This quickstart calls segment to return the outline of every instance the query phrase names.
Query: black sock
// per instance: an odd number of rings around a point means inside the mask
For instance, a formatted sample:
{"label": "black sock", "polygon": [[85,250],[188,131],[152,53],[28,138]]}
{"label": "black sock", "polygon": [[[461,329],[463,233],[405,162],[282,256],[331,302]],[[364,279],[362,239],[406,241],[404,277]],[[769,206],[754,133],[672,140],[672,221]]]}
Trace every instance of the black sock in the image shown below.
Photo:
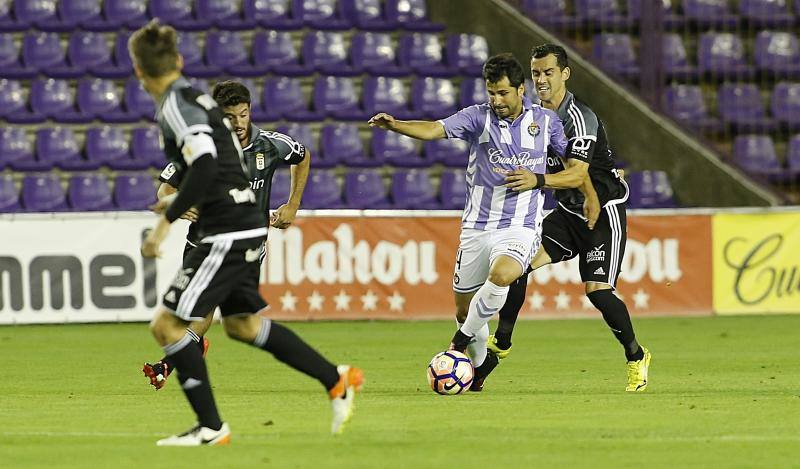
{"label": "black sock", "polygon": [[168,359],[174,364],[178,375],[178,379],[185,394],[196,414],[200,425],[216,430],[220,429],[222,424],[213,396],[205,362],[199,349],[189,342],[193,340],[188,333],[177,342],[164,347]]}
{"label": "black sock", "polygon": [[280,361],[301,372],[316,379],[328,390],[336,385],[340,377],[336,367],[289,329],[269,319],[263,318],[260,331],[253,345],[271,353]]}
{"label": "black sock", "polygon": [[[198,336],[195,332],[188,328],[187,329],[187,333],[195,344],[199,347],[202,356],[204,351],[203,342],[203,336]],[[167,364],[169,372],[173,372],[176,368],[175,363],[171,360],[169,356],[164,356],[160,361]]]}
{"label": "black sock", "polygon": [[473,337],[467,335],[462,332],[459,327],[455,333],[452,340],[452,345],[454,350],[465,354],[467,347],[471,341]]}
{"label": "black sock", "polygon": [[643,357],[643,351],[636,340],[629,313],[625,304],[609,289],[595,291],[587,295],[591,302],[602,314],[603,318],[625,350],[625,356],[628,361],[639,360]]}
{"label": "black sock", "polygon": [[493,370],[499,363],[499,359],[492,351],[488,351],[487,355],[483,363],[479,366],[475,368],[474,373],[475,379],[478,380],[485,379]]}
{"label": "black sock", "polygon": [[520,311],[525,302],[528,276],[526,272],[510,285],[506,301],[499,311],[499,319],[497,328],[494,335],[496,339],[496,345],[500,348],[506,350],[511,346],[511,338],[514,327]]}

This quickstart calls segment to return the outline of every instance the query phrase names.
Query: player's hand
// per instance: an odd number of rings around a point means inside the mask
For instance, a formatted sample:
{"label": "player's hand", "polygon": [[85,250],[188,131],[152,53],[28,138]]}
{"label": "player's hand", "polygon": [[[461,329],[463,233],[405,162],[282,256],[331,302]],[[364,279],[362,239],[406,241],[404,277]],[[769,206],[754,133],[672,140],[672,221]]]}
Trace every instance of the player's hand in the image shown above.
{"label": "player's hand", "polygon": [[583,206],[583,214],[587,221],[587,225],[590,230],[593,230],[599,216],[601,208],[597,197],[589,197],[585,198]]}
{"label": "player's hand", "polygon": [[140,249],[141,255],[146,258],[150,258],[161,257],[160,245],[166,237],[169,231],[170,223],[162,216],[155,228],[147,231],[147,234],[143,241]]}
{"label": "player's hand", "polygon": [[196,207],[192,207],[183,214],[180,218],[183,219],[187,220],[191,222],[196,222],[198,219],[199,215],[199,211]]}
{"label": "player's hand", "polygon": [[270,218],[270,226],[280,229],[286,229],[292,224],[296,216],[298,206],[290,204],[283,204],[273,212]]}
{"label": "player's hand", "polygon": [[518,169],[510,172],[505,178],[506,182],[505,186],[515,191],[524,191],[534,189],[537,183],[537,179],[535,173],[522,169]]}
{"label": "player's hand", "polygon": [[396,120],[392,115],[385,113],[378,113],[369,120],[368,123],[370,127],[377,127],[386,130],[394,130]]}
{"label": "player's hand", "polygon": [[162,197],[158,199],[156,203],[148,207],[151,210],[157,214],[162,214],[166,211],[170,204],[174,201],[177,196],[177,191],[168,195]]}

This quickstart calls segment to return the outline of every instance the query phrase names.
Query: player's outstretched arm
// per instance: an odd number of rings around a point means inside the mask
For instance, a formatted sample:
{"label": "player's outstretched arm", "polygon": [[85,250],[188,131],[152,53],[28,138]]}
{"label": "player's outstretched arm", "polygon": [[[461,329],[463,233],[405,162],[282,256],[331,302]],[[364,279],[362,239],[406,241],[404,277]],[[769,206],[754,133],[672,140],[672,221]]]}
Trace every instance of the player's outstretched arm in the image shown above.
{"label": "player's outstretched arm", "polygon": [[[178,189],[166,182],[162,182],[157,191],[157,198],[163,204],[156,204],[154,211],[157,213],[162,213],[175,197],[174,194],[178,193]],[[196,222],[199,216],[199,212],[196,207],[192,207],[183,214],[180,218],[185,219],[191,222]]]}
{"label": "player's outstretched arm", "polygon": [[309,174],[311,155],[310,151],[306,148],[304,159],[296,165],[292,165],[290,169],[290,194],[288,202],[283,204],[275,210],[270,218],[270,226],[280,229],[286,229],[291,225],[296,217]]}
{"label": "player's outstretched arm", "polygon": [[369,126],[397,132],[410,137],[422,140],[430,140],[441,139],[446,137],[444,126],[438,121],[404,121],[395,119],[392,115],[385,113],[378,113],[368,121]]}

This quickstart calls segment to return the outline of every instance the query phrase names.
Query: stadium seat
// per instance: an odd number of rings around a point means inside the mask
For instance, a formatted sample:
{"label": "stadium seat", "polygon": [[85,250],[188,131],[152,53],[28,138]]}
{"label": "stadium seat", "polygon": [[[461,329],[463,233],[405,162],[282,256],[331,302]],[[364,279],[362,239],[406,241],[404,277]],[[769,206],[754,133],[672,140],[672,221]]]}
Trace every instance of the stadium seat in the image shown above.
{"label": "stadium seat", "polygon": [[290,194],[290,188],[291,180],[290,171],[287,169],[277,169],[273,174],[270,196],[270,209],[276,209],[281,205],[287,202]]}
{"label": "stadium seat", "polygon": [[150,17],[159,19],[162,23],[172,25],[175,29],[197,31],[210,29],[211,22],[205,19],[196,17],[192,9],[193,0],[149,0],[148,8]]}
{"label": "stadium seat", "polygon": [[28,138],[27,130],[23,127],[5,126],[0,131],[0,169],[10,166],[13,169],[19,169],[15,166],[15,162],[22,162],[23,165],[34,160],[33,142]]}
{"label": "stadium seat", "polygon": [[782,126],[787,128],[792,131],[800,130],[800,83],[795,83],[781,82],[774,87],[771,97],[771,114]]}
{"label": "stadium seat", "polygon": [[147,23],[147,8],[146,3],[138,0],[103,0],[103,10],[106,22],[118,28],[124,25],[131,29],[136,29]]}
{"label": "stadium seat", "polygon": [[426,167],[431,165],[428,161],[421,157],[417,148],[418,144],[416,140],[398,133],[386,131],[382,129],[372,128],[371,151],[374,159],[388,165],[399,167]]}
{"label": "stadium seat", "polygon": [[[667,29],[675,29],[684,26],[685,20],[683,16],[675,14],[672,9],[672,2],[668,0],[659,2],[662,6],[662,22]],[[642,2],[647,0],[627,0],[627,13],[629,17],[633,22],[637,22],[641,19],[643,6]]]}
{"label": "stadium seat", "polygon": [[243,13],[239,8],[240,2],[235,2],[228,0],[197,0],[196,7],[197,17],[210,22],[218,27],[222,31],[253,29],[257,24],[257,20],[252,16],[243,17]]}
{"label": "stadium seat", "polygon": [[104,174],[98,173],[92,173],[72,176],[69,181],[67,196],[69,204],[72,210],[77,211],[100,211],[113,209],[112,194],[108,179]]}
{"label": "stadium seat", "polygon": [[293,0],[244,0],[243,8],[244,16],[256,19],[260,25],[269,30],[294,30],[303,28],[302,20],[292,17],[291,5]]}
{"label": "stadium seat", "polygon": [[363,71],[372,75],[389,76],[401,76],[408,75],[411,71],[407,68],[401,67],[397,64],[395,47],[389,34],[360,31],[353,36],[350,51],[353,68],[358,71]]}
{"label": "stadium seat", "polygon": [[12,118],[19,115],[25,115],[29,114],[26,108],[26,99],[27,91],[18,80],[0,79],[0,118],[5,119]]}
{"label": "stadium seat", "polygon": [[19,201],[19,196],[13,177],[9,174],[0,175],[0,213],[12,213],[21,211],[21,207]]}
{"label": "stadium seat", "polygon": [[257,32],[254,36],[252,50],[254,63],[268,66],[270,70],[277,74],[285,76],[302,76],[311,74],[313,70],[311,66],[301,63],[291,35],[288,31],[279,31],[271,30],[266,32],[262,31]]}
{"label": "stadium seat", "polygon": [[724,83],[718,88],[717,101],[719,114],[724,124],[732,125],[737,131],[746,131],[767,132],[775,130],[775,122],[766,117],[765,106],[758,86],[751,83],[746,84],[740,83]]}
{"label": "stadium seat", "polygon": [[462,80],[460,85],[459,102],[459,107],[464,108],[476,104],[480,104],[488,102],[488,98],[484,78],[471,78],[467,77]]}
{"label": "stadium seat", "polygon": [[427,18],[427,4],[426,0],[386,0],[385,7],[385,13],[387,20],[400,27],[412,31],[443,31],[446,25],[430,22]]}
{"label": "stadium seat", "polygon": [[684,16],[695,25],[701,28],[713,27],[732,28],[738,24],[739,20],[738,15],[732,13],[729,0],[682,0],[682,7]]}
{"label": "stadium seat", "polygon": [[687,52],[682,37],[676,33],[667,33],[663,35],[662,52],[662,61],[664,72],[669,80],[688,80],[695,81],[698,77],[698,73],[696,67],[689,63]]}
{"label": "stadium seat", "polygon": [[663,171],[641,171],[626,174],[626,178],[629,188],[629,196],[628,203],[631,208],[673,208],[677,206],[673,196],[674,192],[669,182],[668,175]]}
{"label": "stadium seat", "polygon": [[350,19],[357,29],[367,31],[385,31],[393,29],[395,25],[384,17],[383,5],[381,0],[339,0],[342,16]]}
{"label": "stadium seat", "polygon": [[26,68],[31,68],[36,70],[40,73],[53,78],[73,78],[81,76],[85,73],[85,69],[77,66],[73,66],[67,63],[65,51],[61,45],[58,34],[53,32],[35,32],[31,31],[26,34],[23,39],[22,54],[23,62]]}
{"label": "stadium seat", "polygon": [[342,199],[342,189],[338,182],[334,171],[322,169],[313,171],[311,173],[303,195],[302,206],[305,209],[337,209],[344,208],[344,203]]}
{"label": "stadium seat", "polygon": [[353,25],[351,18],[340,13],[342,13],[337,0],[293,0],[292,5],[293,11],[292,17],[302,21],[305,26],[312,29],[335,30],[339,30],[350,29]]}
{"label": "stadium seat", "polygon": [[387,77],[379,76],[381,77],[369,77],[364,80],[363,87],[363,100],[365,111],[370,117],[380,112],[386,112],[401,120],[413,119],[413,114],[409,109],[409,103],[408,92],[404,83],[401,79],[397,78]]}
{"label": "stadium seat", "polygon": [[791,137],[789,141],[786,155],[787,169],[789,176],[796,182],[800,182],[800,134]]}
{"label": "stadium seat", "polygon": [[783,171],[778,160],[773,140],[769,135],[739,135],[734,138],[733,145],[733,162],[747,173],[748,176],[776,177],[780,177]]}
{"label": "stadium seat", "polygon": [[359,106],[359,95],[356,90],[354,82],[352,78],[346,77],[323,76],[318,78],[315,82],[314,87],[314,109],[325,114],[330,117],[345,120],[366,120],[368,116]]}
{"label": "stadium seat", "polygon": [[124,90],[124,104],[127,114],[132,118],[154,120],[155,116],[155,104],[153,99],[144,89],[139,81],[135,77],[131,77],[126,82]]}
{"label": "stadium seat", "polygon": [[776,77],[800,79],[800,47],[797,36],[788,32],[762,31],[757,34],[754,49],[755,64],[760,71],[767,72]]}
{"label": "stadium seat", "polygon": [[469,157],[469,145],[466,141],[459,139],[441,139],[428,141],[423,144],[423,151],[426,159],[432,163],[441,163],[448,167],[465,168],[467,165]]}
{"label": "stadium seat", "polygon": [[344,190],[344,197],[346,208],[357,209],[387,209],[392,208],[392,204],[388,198],[387,190],[379,169],[352,169],[345,175]]}
{"label": "stadium seat", "polygon": [[25,211],[32,212],[40,212],[63,211],[68,210],[65,194],[58,176],[54,173],[43,173],[45,174],[27,175],[23,178],[21,196],[21,201]]}
{"label": "stadium seat", "polygon": [[543,24],[551,27],[557,30],[573,29],[577,26],[577,22],[574,17],[567,14],[566,0],[522,0],[520,7],[523,13],[537,23]]}
{"label": "stadium seat", "polygon": [[117,123],[134,122],[138,120],[138,116],[132,116],[122,110],[121,103],[121,94],[113,81],[97,78],[92,79],[84,79],[79,81],[77,87],[77,94],[76,98],[79,111],[85,116],[106,122]]}
{"label": "stadium seat", "polygon": [[289,136],[304,145],[305,148],[311,152],[313,161],[314,156],[319,154],[318,149],[317,141],[314,136],[309,125],[297,123],[291,123],[279,126],[275,129],[279,132]]}
{"label": "stadium seat", "polygon": [[419,77],[412,83],[412,104],[415,112],[421,113],[430,118],[437,119],[449,116],[457,111],[457,95],[455,87],[451,81],[447,79],[430,77]]}
{"label": "stadium seat", "polygon": [[68,31],[75,28],[76,24],[68,24],[59,18],[57,8],[57,2],[49,1],[14,0],[14,5],[13,7],[14,15],[19,23],[27,25],[33,25],[37,30],[48,32],[59,32]]}
{"label": "stadium seat", "polygon": [[446,53],[448,65],[452,68],[457,68],[462,75],[481,77],[483,65],[489,57],[489,48],[488,43],[483,36],[475,34],[455,34],[448,37],[446,43]]}
{"label": "stadium seat", "polygon": [[348,166],[379,166],[382,162],[367,157],[360,137],[358,128],[355,124],[343,123],[325,125],[320,132],[320,153],[319,158],[314,158],[312,164],[316,166],[331,167],[341,164]]}
{"label": "stadium seat", "polygon": [[81,153],[81,149],[75,134],[71,128],[57,126],[52,128],[41,128],[36,133],[36,152],[39,168],[35,167],[31,169],[47,169],[55,166],[65,170],[82,170],[97,169],[101,163],[84,159]]}
{"label": "stadium seat", "polygon": [[211,88],[208,79],[193,77],[189,77],[188,80],[191,86],[194,88],[204,92],[205,93],[211,95]]}
{"label": "stadium seat", "polygon": [[297,78],[283,77],[273,77],[265,79],[263,91],[264,120],[274,121],[283,118],[290,121],[303,122],[319,120],[323,119],[323,113],[309,110],[309,98],[305,95]]}
{"label": "stadium seat", "polygon": [[795,21],[794,16],[788,11],[786,0],[739,0],[739,14],[751,25],[758,28],[784,28],[792,26]]}
{"label": "stadium seat", "polygon": [[150,174],[146,173],[130,173],[117,175],[114,182],[114,189],[113,196],[116,207],[121,210],[145,210],[157,200],[156,195],[157,191],[154,185],[154,179]]}
{"label": "stadium seat", "polygon": [[89,69],[92,75],[102,78],[116,78],[116,79],[129,77],[133,75],[132,62],[128,53],[127,44],[131,33],[127,32],[120,32],[115,39],[113,50],[113,59],[101,64],[94,65]]}
{"label": "stadium seat", "polygon": [[179,32],[177,41],[178,49],[184,60],[183,74],[192,77],[214,77],[222,74],[221,68],[208,64],[205,60],[205,55],[203,50],[200,45],[200,34],[195,32]]}
{"label": "stadium seat", "polygon": [[[93,127],[86,130],[86,139],[84,147],[87,160],[96,163],[98,167],[102,165],[107,165],[113,169],[135,169],[125,163],[132,161],[128,139],[123,130],[120,126],[103,126],[101,127]],[[136,169],[145,169],[147,164],[142,164]]]}
{"label": "stadium seat", "polygon": [[97,32],[108,31],[113,31],[120,27],[121,23],[115,23],[107,21],[102,12],[101,0],[60,0],[58,3],[58,14],[63,24],[73,29],[79,25],[84,30]]}
{"label": "stadium seat", "polygon": [[685,124],[687,128],[705,133],[717,133],[722,131],[722,126],[719,120],[709,116],[704,98],[700,86],[692,85],[675,84],[664,89],[663,100],[662,99],[663,110],[669,115]]}
{"label": "stadium seat", "polygon": [[18,21],[13,12],[12,3],[6,0],[7,1],[0,2],[0,31],[5,32],[13,32],[24,31],[29,28],[29,24]]}
{"label": "stadium seat", "polygon": [[441,40],[437,35],[428,33],[409,33],[400,37],[398,45],[398,59],[401,67],[413,69],[417,74],[424,74],[428,76],[437,76],[446,77],[453,76],[456,72],[444,64]]}
{"label": "stadium seat", "polygon": [[637,59],[630,36],[626,34],[616,33],[602,33],[594,36],[592,51],[592,57],[596,63],[611,73],[627,79],[633,79],[637,77],[640,71]]}
{"label": "stadium seat", "polygon": [[222,69],[229,74],[235,76],[247,77],[254,76],[263,76],[269,69],[269,65],[265,64],[251,63],[251,56],[241,37],[238,33],[230,31],[213,31],[206,34],[206,44],[205,48],[206,62],[214,68]]}
{"label": "stadium seat", "polygon": [[[131,131],[131,152],[134,160],[146,162],[150,167],[161,169],[167,164],[166,157],[160,143],[160,130],[154,125],[145,127],[135,128]],[[119,164],[115,162],[115,166],[119,168]]]}
{"label": "stadium seat", "polygon": [[753,79],[754,74],[747,62],[744,45],[741,38],[737,35],[732,33],[717,33],[709,32],[700,35],[698,50],[698,72],[722,78],[731,78],[743,80]]}
{"label": "stadium seat", "polygon": [[73,91],[65,80],[51,79],[38,79],[31,82],[30,101],[31,110],[34,115],[45,116],[58,122],[65,123],[83,123],[90,122],[92,118],[77,111],[75,107],[75,97]]}
{"label": "stadium seat", "polygon": [[70,34],[67,50],[67,57],[69,62],[74,66],[79,67],[85,70],[89,70],[93,67],[98,66],[107,66],[111,64],[111,51],[103,35],[98,33],[92,32],[77,31]]}
{"label": "stadium seat", "polygon": [[349,60],[348,47],[345,42],[343,33],[334,31],[314,31],[305,36],[302,49],[303,62],[321,74],[341,76],[354,76],[360,74],[360,71],[354,69]]}
{"label": "stadium seat", "polygon": [[14,37],[10,32],[0,33],[0,77],[18,79],[35,77],[38,73],[36,69],[28,66],[22,62],[19,44],[15,42]]}
{"label": "stadium seat", "polygon": [[629,18],[621,13],[617,0],[575,0],[575,15],[577,20],[581,23],[597,28],[601,28],[605,30],[612,29],[630,28],[632,23]]}
{"label": "stadium seat", "polygon": [[392,176],[391,193],[392,200],[395,208],[400,209],[432,210],[439,209],[441,205],[437,197],[437,193],[430,174],[427,170],[415,169],[401,169],[394,172]]}
{"label": "stadium seat", "polygon": [[466,193],[467,189],[466,180],[466,171],[461,169],[443,171],[440,181],[440,196],[442,209],[457,210],[463,210],[466,202]]}

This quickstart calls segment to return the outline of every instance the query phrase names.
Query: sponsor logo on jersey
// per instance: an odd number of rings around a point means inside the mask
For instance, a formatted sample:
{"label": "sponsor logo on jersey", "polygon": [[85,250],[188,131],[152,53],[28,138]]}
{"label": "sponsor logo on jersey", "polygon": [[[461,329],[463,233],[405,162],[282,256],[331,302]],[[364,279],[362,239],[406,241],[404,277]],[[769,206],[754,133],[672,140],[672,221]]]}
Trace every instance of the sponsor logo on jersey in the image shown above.
{"label": "sponsor logo on jersey", "polygon": [[529,134],[530,135],[534,137],[538,135],[540,132],[540,128],[538,124],[534,121],[529,125],[527,130]]}
{"label": "sponsor logo on jersey", "polygon": [[256,156],[256,169],[261,170],[265,169],[265,157],[263,153],[256,153],[255,158]]}
{"label": "sponsor logo on jersey", "polygon": [[597,275],[605,275],[605,272],[602,266],[600,267],[594,271],[594,274]]}
{"label": "sponsor logo on jersey", "polygon": [[596,247],[590,251],[586,255],[586,262],[604,261],[605,257],[605,250],[603,250],[604,244],[599,245],[601,246]]}
{"label": "sponsor logo on jersey", "polygon": [[488,152],[489,162],[493,164],[500,164],[520,166],[532,166],[543,163],[545,160],[545,156],[541,156],[537,158],[532,158],[529,152],[525,151],[521,152],[517,155],[505,156],[501,150],[494,148],[490,148]]}

